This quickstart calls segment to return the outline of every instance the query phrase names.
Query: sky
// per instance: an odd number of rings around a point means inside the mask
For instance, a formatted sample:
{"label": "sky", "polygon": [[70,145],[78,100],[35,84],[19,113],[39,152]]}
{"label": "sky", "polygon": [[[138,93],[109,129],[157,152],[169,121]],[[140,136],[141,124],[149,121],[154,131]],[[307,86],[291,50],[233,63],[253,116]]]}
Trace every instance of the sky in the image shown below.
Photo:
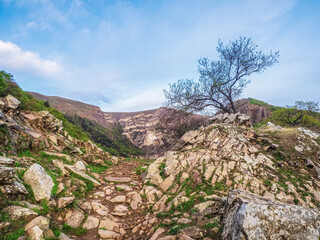
{"label": "sky", "polygon": [[164,101],[163,89],[168,89],[169,84],[183,78],[198,79],[197,60],[202,57],[217,59],[216,47],[219,39],[226,43],[237,39],[241,36],[250,37],[260,50],[267,53],[271,50],[280,52],[279,62],[261,74],[250,76],[251,82],[243,93],[242,97],[252,97],[279,106],[291,105],[298,100],[320,102],[320,0],[314,0],[131,0],[15,0],[0,0],[0,69],[11,73],[24,90],[37,92],[47,95],[60,96],[100,106],[105,111],[121,112],[146,110],[162,106]]}

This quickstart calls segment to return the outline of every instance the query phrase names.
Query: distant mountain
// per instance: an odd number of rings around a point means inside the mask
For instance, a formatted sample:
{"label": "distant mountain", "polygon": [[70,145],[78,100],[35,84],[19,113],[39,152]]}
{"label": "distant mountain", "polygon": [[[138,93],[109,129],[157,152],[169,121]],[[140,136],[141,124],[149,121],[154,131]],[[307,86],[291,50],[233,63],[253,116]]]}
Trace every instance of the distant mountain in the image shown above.
{"label": "distant mountain", "polygon": [[28,92],[38,100],[48,101],[51,106],[56,108],[66,115],[74,115],[94,121],[106,128],[112,129],[118,124],[122,125],[123,133],[133,144],[141,149],[143,153],[151,157],[156,157],[163,154],[166,151],[170,149],[178,138],[186,131],[197,127],[205,122],[209,118],[201,115],[189,115],[173,109],[161,107],[156,109],[136,112],[103,112],[99,107],[68,99],[55,96],[46,96],[38,93]]}

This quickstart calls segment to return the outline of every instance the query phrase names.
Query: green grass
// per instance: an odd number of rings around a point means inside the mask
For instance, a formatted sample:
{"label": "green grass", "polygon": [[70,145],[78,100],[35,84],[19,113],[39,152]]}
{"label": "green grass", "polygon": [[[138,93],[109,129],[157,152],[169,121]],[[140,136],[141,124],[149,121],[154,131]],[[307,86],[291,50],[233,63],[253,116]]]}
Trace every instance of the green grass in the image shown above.
{"label": "green grass", "polygon": [[179,224],[169,229],[167,233],[170,235],[177,235],[178,231],[181,229],[183,229],[190,226],[189,224]]}
{"label": "green grass", "polygon": [[23,228],[19,228],[3,236],[3,239],[6,240],[15,240],[24,235],[24,228],[22,227]]}
{"label": "green grass", "polygon": [[271,184],[270,180],[265,180],[264,183],[265,186],[267,186],[271,187],[272,186],[272,182]]}
{"label": "green grass", "polygon": [[86,167],[91,170],[92,173],[101,173],[108,169],[109,169],[112,164],[113,163],[108,162],[110,163],[106,166],[100,165],[101,164],[96,164],[93,165],[91,164]]}
{"label": "green grass", "polygon": [[85,228],[81,227],[74,228],[69,225],[65,224],[64,224],[62,228],[62,230],[64,233],[78,236],[82,236],[86,234],[87,230]]}
{"label": "green grass", "polygon": [[147,168],[143,166],[140,166],[137,168],[133,170],[135,171],[137,175],[142,175],[142,173],[144,173],[147,169]]}
{"label": "green grass", "polygon": [[161,163],[158,168],[160,171],[160,175],[164,180],[165,176],[165,171],[164,170],[166,166],[165,163]]}

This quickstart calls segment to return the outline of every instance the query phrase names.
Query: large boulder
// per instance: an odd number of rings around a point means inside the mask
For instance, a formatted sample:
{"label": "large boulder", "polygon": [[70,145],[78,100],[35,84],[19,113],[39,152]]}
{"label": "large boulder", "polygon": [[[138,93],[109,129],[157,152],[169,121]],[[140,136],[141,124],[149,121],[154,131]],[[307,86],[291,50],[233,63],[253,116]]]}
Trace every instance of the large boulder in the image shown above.
{"label": "large boulder", "polygon": [[35,163],[26,171],[23,177],[24,181],[31,186],[32,189],[35,197],[36,201],[40,201],[45,199],[49,200],[51,196],[51,192],[54,185],[54,183],[52,179],[46,172],[44,168],[40,165]]}
{"label": "large boulder", "polygon": [[237,189],[229,192],[226,205],[224,211],[224,215],[223,219],[224,227],[222,235],[223,239],[237,240],[244,239],[248,240],[267,239],[317,240],[319,239],[319,210],[305,208],[301,206],[287,204],[270,200],[242,190]]}
{"label": "large boulder", "polygon": [[7,110],[13,110],[17,109],[20,104],[20,101],[11,95],[7,95],[4,99],[3,97],[4,103],[4,108]]}

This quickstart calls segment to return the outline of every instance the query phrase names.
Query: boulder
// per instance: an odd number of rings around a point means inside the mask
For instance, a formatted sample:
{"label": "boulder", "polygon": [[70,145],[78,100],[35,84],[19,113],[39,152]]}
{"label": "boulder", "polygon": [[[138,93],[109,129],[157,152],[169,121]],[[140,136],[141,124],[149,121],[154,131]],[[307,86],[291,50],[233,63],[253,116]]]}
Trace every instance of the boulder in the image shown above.
{"label": "boulder", "polygon": [[50,220],[48,218],[41,216],[39,216],[35,218],[25,225],[25,231],[27,231],[31,228],[35,226],[37,226],[42,230],[45,232],[48,230],[49,230],[49,226]]}
{"label": "boulder", "polygon": [[310,239],[319,240],[319,211],[314,209],[310,209],[300,206],[287,204],[270,200],[242,190],[237,189],[229,192],[226,205],[224,211],[224,215],[223,219],[224,227],[222,235],[222,239],[231,239],[236,240],[245,239],[249,240],[260,239]]}
{"label": "boulder", "polygon": [[49,200],[51,196],[51,192],[54,185],[54,183],[52,179],[46,172],[44,168],[40,165],[35,163],[26,171],[23,177],[24,181],[31,186],[32,189],[35,197],[36,201],[40,201],[45,199]]}
{"label": "boulder", "polygon": [[58,208],[61,209],[67,206],[72,203],[75,198],[76,197],[73,196],[69,197],[65,197],[59,198],[58,203]]}
{"label": "boulder", "polygon": [[70,227],[76,228],[80,226],[85,217],[85,215],[81,212],[77,210],[74,211],[70,212],[68,212],[70,213],[66,215],[66,224],[72,226]]}
{"label": "boulder", "polygon": [[99,226],[99,221],[101,221],[97,218],[92,216],[89,216],[85,222],[83,226],[83,228],[87,229],[91,229],[96,228]]}
{"label": "boulder", "polygon": [[27,239],[34,240],[41,240],[45,238],[43,238],[44,236],[43,231],[37,226],[35,226],[31,228],[27,231],[29,235],[29,238]]}
{"label": "boulder", "polygon": [[12,220],[17,220],[22,219],[26,221],[27,222],[31,221],[33,219],[38,216],[38,214],[32,210],[30,209],[19,206],[9,206],[5,208],[4,207],[3,211],[9,214],[9,215]]}
{"label": "boulder", "polygon": [[3,97],[4,103],[4,108],[7,110],[13,110],[17,109],[20,104],[20,101],[11,95],[7,95],[4,99]]}

